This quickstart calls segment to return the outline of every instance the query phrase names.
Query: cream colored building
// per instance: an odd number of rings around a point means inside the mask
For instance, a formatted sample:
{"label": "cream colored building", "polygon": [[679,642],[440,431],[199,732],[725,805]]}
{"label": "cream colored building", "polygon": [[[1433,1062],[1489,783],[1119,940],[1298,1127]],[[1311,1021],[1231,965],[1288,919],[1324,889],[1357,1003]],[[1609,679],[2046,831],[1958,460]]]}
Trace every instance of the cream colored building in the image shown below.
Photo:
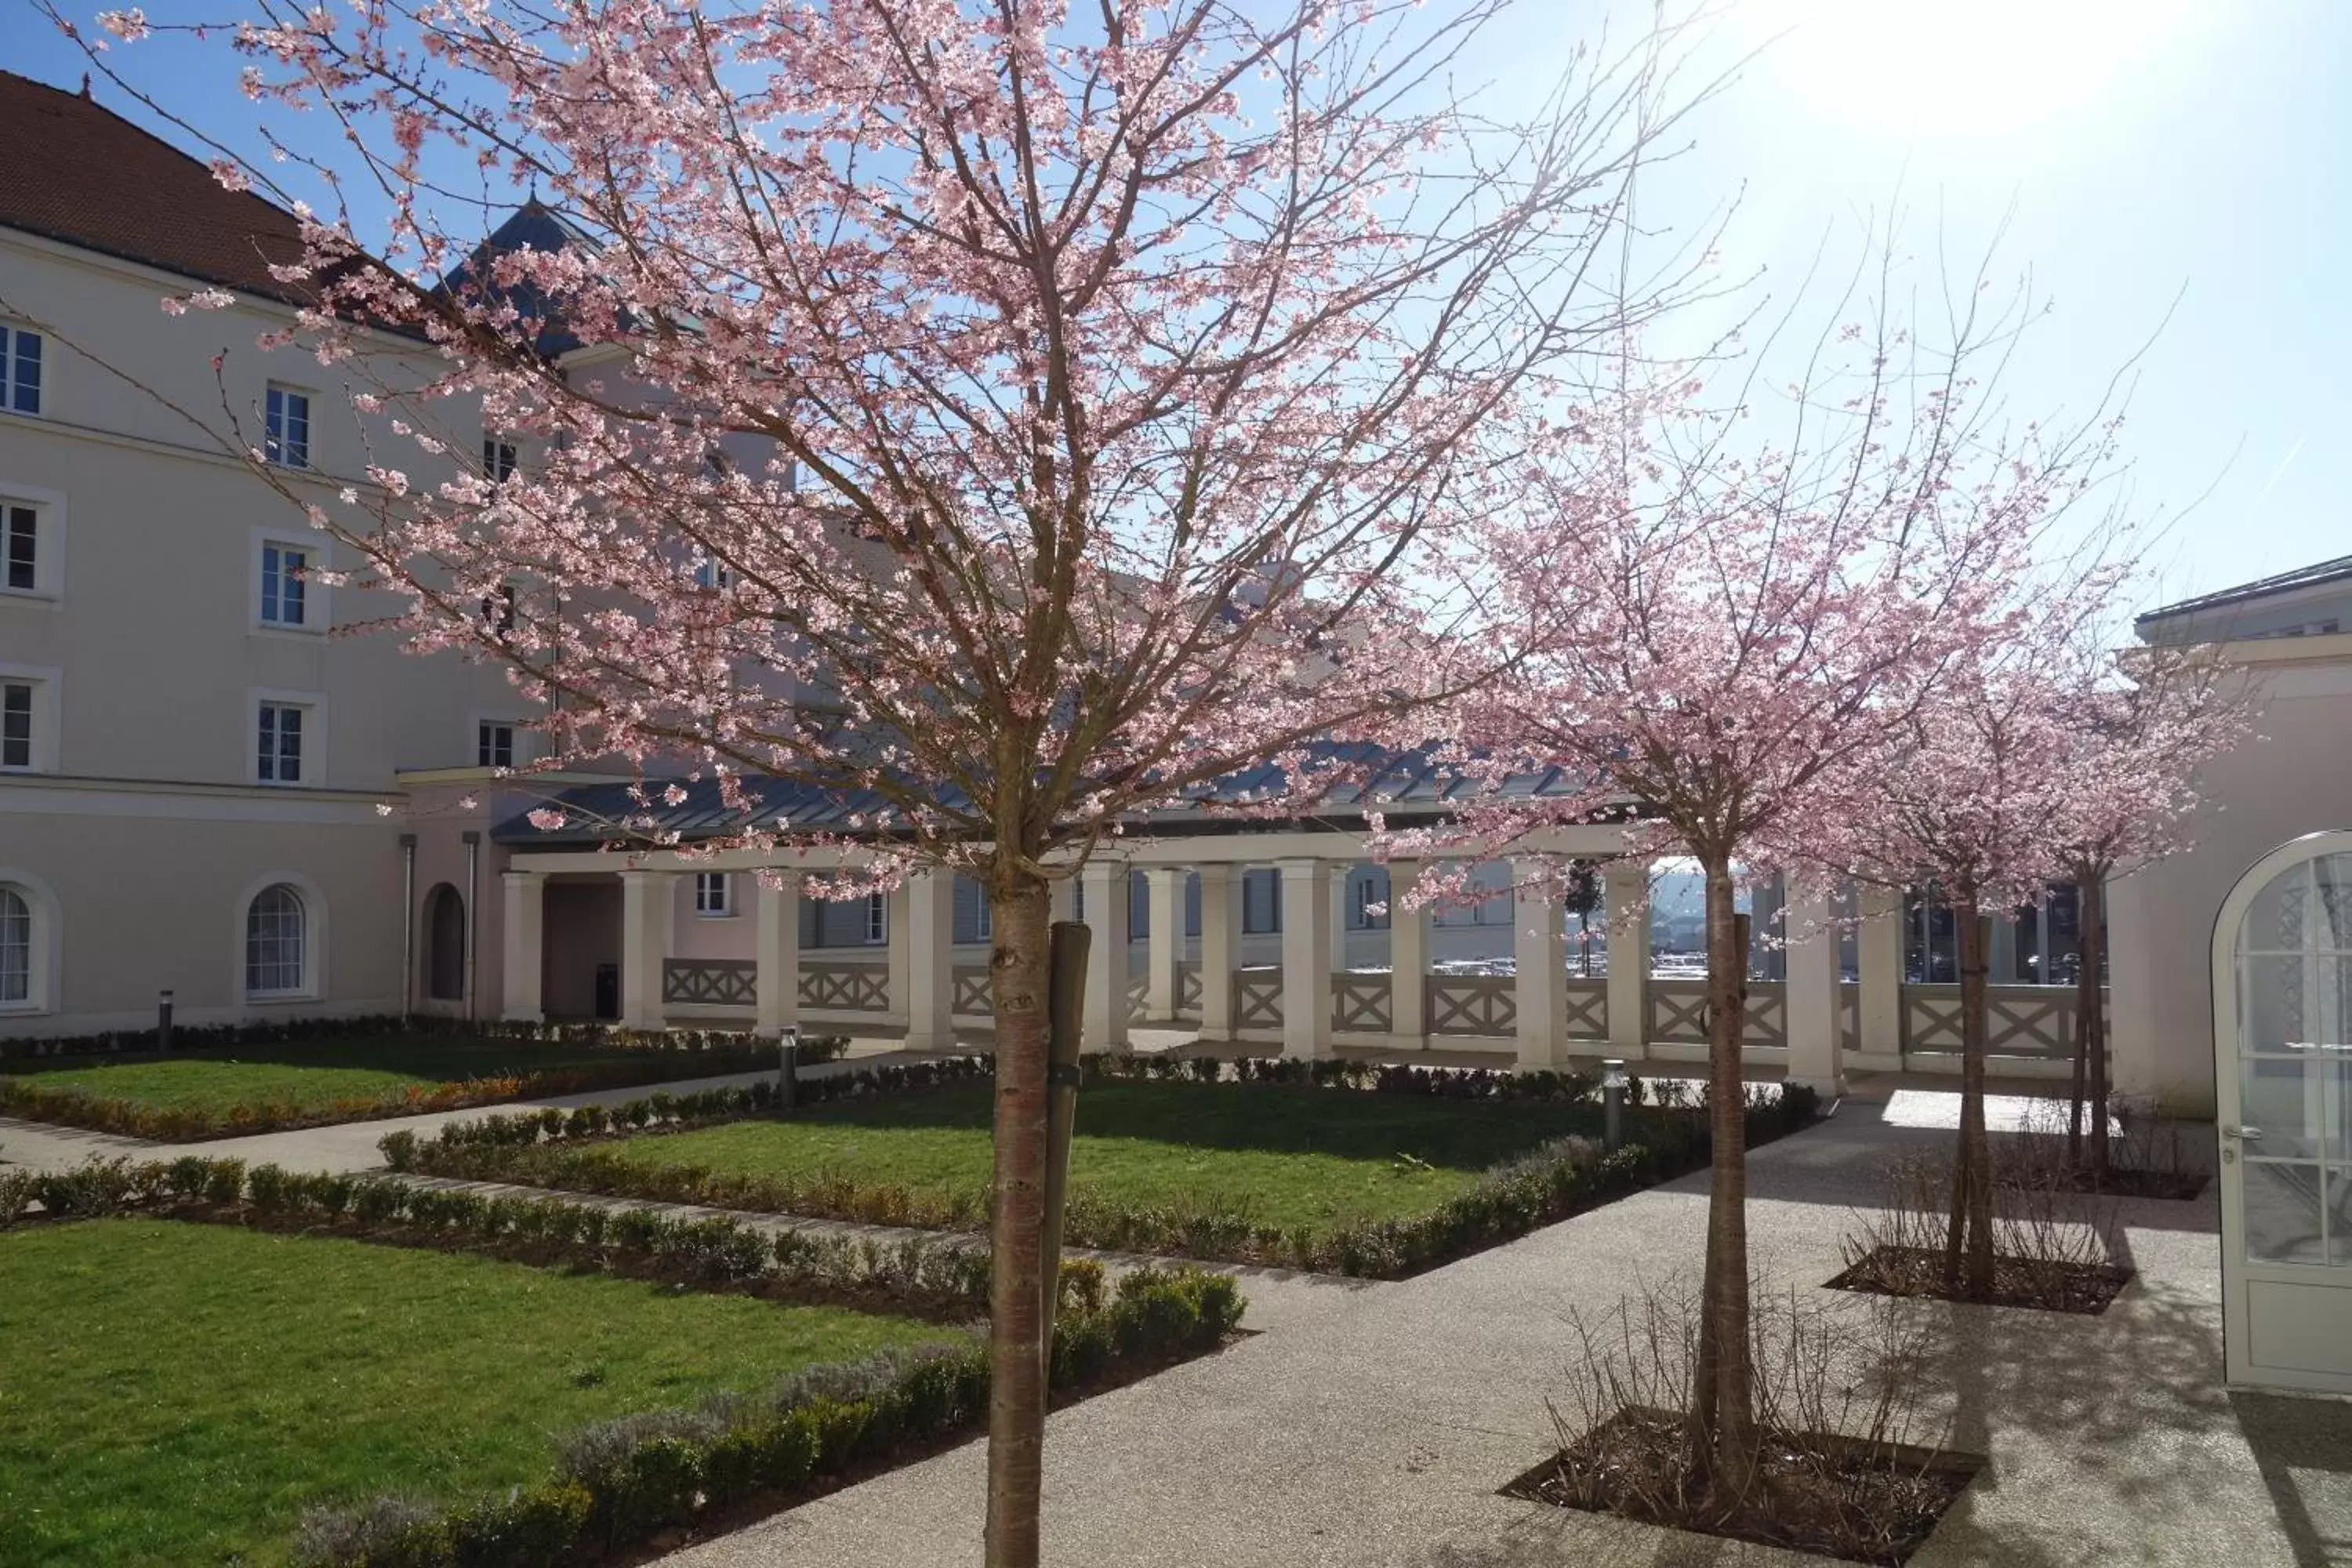
{"label": "cream colored building", "polygon": [[[405,657],[389,637],[332,635],[390,608],[391,600],[329,589],[308,574],[338,563],[326,538],[222,446],[262,445],[296,491],[326,496],[364,479],[370,440],[386,450],[389,432],[364,428],[338,374],[294,348],[261,352],[256,337],[294,321],[266,267],[289,252],[293,220],[257,199],[223,191],[204,168],[83,97],[0,73],[0,127],[16,156],[38,156],[40,179],[0,183],[0,321],[8,373],[0,388],[0,1035],[63,1036],[152,1024],[163,990],[186,1023],[400,1011],[404,998],[403,821],[378,809],[399,800],[402,770],[477,766],[486,742],[528,746],[527,712],[499,673],[451,659]],[[158,302],[207,286],[231,289],[232,308],[167,315]]]}

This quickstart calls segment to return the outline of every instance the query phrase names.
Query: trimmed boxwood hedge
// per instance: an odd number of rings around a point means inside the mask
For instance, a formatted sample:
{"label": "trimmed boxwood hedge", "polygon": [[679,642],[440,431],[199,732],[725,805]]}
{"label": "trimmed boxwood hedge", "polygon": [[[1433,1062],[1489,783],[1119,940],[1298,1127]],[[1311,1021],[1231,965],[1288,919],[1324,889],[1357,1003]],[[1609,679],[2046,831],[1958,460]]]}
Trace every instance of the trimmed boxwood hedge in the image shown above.
{"label": "trimmed boxwood hedge", "polygon": [[[1635,1104],[1627,1116],[1628,1147],[1609,1156],[1591,1139],[1560,1139],[1486,1173],[1475,1186],[1424,1215],[1318,1232],[1264,1226],[1230,1212],[1186,1206],[1127,1205],[1074,1194],[1065,1221],[1069,1244],[1376,1278],[1402,1278],[1707,1163],[1710,1148],[1703,1109],[1677,1084],[1636,1084]],[[759,1090],[718,1089],[687,1097],[655,1096],[615,1112],[598,1107],[483,1119],[446,1128],[429,1141],[397,1132],[380,1144],[392,1168],[466,1179],[508,1182],[646,1200],[794,1214],[859,1223],[961,1230],[984,1229],[986,1215],[979,1205],[892,1184],[865,1183],[833,1175],[755,1175],[639,1164],[596,1147],[596,1140],[651,1128],[677,1130],[739,1119],[771,1109]],[[1595,1097],[1597,1080],[1576,1073],[1518,1073],[1276,1058],[1150,1058],[1089,1056],[1086,1068],[1096,1078],[1269,1084],[1499,1101],[1576,1102]],[[1759,1144],[1802,1126],[1818,1111],[1817,1096],[1803,1085],[1749,1087],[1746,1136]],[[985,1059],[962,1059],[878,1071],[870,1085],[829,1079],[841,1094],[929,1086],[992,1070]]]}
{"label": "trimmed boxwood hedge", "polygon": [[[150,1106],[76,1088],[51,1088],[26,1076],[0,1071],[0,1114],[159,1141],[194,1141],[460,1109],[527,1098],[633,1087],[693,1076],[718,1076],[772,1068],[776,1059],[775,1042],[748,1034],[705,1031],[625,1033],[592,1026],[482,1025],[459,1028],[404,1026],[394,1020],[336,1020],[331,1027],[299,1024],[174,1031],[174,1051],[367,1034],[452,1035],[604,1047],[626,1053],[608,1061],[484,1077],[435,1086],[420,1085],[313,1106],[269,1103],[236,1106],[226,1112]],[[96,1055],[116,1047],[89,1042],[128,1040],[152,1054],[153,1031],[139,1036],[104,1036],[32,1043],[60,1049],[11,1052],[15,1056]],[[847,1036],[804,1037],[802,1060],[809,1064],[834,1059],[846,1052]]]}
{"label": "trimmed boxwood hedge", "polygon": [[[737,1517],[761,1500],[781,1507],[837,1486],[854,1470],[908,1456],[982,1425],[987,1406],[990,1360],[977,1338],[965,1343],[887,1353],[860,1363],[797,1371],[759,1396],[722,1395],[693,1408],[625,1416],[582,1430],[564,1442],[559,1468],[542,1482],[442,1512],[391,1498],[358,1509],[317,1510],[305,1518],[295,1541],[295,1559],[308,1568],[541,1568],[630,1550],[666,1531]],[[1099,1270],[1079,1263],[1067,1268],[1053,1346],[1052,1385],[1066,1391],[1127,1378],[1219,1346],[1238,1324],[1246,1302],[1231,1279],[1190,1268],[1133,1270],[1119,1280],[1113,1300],[1103,1302]]]}
{"label": "trimmed boxwood hedge", "polygon": [[890,1242],[791,1229],[774,1233],[728,1216],[683,1216],[644,1208],[618,1209],[557,1197],[494,1194],[421,1184],[394,1177],[292,1173],[273,1165],[189,1156],[165,1162],[93,1161],[60,1173],[0,1173],[0,1228],[41,1220],[147,1211],[191,1220],[301,1229],[544,1263],[559,1262],[698,1288],[743,1289],[783,1299],[834,1302],[965,1321],[986,1311],[991,1268],[986,1249],[958,1238],[908,1237]]}

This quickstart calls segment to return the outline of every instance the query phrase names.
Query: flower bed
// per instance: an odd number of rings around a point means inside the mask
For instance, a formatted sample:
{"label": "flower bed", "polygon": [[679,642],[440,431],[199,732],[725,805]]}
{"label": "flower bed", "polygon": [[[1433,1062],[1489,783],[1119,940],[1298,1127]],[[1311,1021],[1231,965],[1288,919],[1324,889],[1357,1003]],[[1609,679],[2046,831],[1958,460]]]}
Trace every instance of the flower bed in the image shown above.
{"label": "flower bed", "polygon": [[[1129,1202],[1074,1189],[1065,1232],[1070,1244],[1396,1279],[1504,1240],[1706,1163],[1708,1143],[1700,1110],[1650,1107],[1628,1112],[1628,1146],[1609,1155],[1590,1137],[1558,1138],[1485,1171],[1465,1189],[1419,1213],[1319,1228],[1267,1225],[1233,1208],[1192,1201]],[[753,1096],[723,1090],[663,1104],[652,1100],[620,1120],[598,1108],[475,1121],[426,1141],[397,1133],[383,1143],[393,1168],[474,1180],[505,1181],[635,1198],[798,1214],[857,1222],[977,1231],[985,1227],[982,1192],[936,1190],[831,1173],[716,1171],[693,1164],[646,1164],[598,1142],[630,1128],[684,1130],[741,1119],[760,1110]],[[1217,1093],[1251,1094],[1250,1084],[1305,1085],[1371,1093],[1573,1104],[1591,1096],[1591,1083],[1570,1075],[1462,1074],[1340,1064],[1139,1060],[1089,1058],[1097,1078],[1234,1082]],[[1816,1105],[1810,1090],[1754,1089],[1747,1120],[1750,1142],[1764,1142],[1810,1121]]]}

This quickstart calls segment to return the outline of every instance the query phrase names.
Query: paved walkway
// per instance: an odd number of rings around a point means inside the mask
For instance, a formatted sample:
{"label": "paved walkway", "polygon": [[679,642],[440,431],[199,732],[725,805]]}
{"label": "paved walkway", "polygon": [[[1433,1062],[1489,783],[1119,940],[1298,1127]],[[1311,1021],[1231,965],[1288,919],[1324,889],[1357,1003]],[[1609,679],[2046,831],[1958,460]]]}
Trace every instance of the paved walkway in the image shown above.
{"label": "paved walkway", "polygon": [[[1704,1175],[1644,1193],[1419,1279],[1356,1292],[1318,1318],[1060,1412],[1050,1422],[1045,1531],[1049,1561],[1066,1564],[1491,1568],[1798,1563],[1808,1559],[1507,1500],[1496,1492],[1553,1447],[1545,1398],[1562,1388],[1570,1310],[1605,1310],[1628,1280],[1694,1266],[1703,1245]],[[2194,1203],[2126,1205],[2116,1237],[2139,1276],[2103,1318],[1917,1303],[1947,1352],[1931,1375],[1958,1447],[1990,1456],[1990,1466],[1914,1563],[1916,1568],[2095,1563],[2292,1568],[2352,1562],[2352,1405],[2229,1395],[2221,1390],[2217,1212],[2211,1195]],[[979,1562],[983,1448],[974,1442],[664,1560],[669,1568],[919,1568]],[[1848,1100],[1829,1123],[1756,1152],[1751,1226],[1758,1263],[1777,1285],[1811,1292],[1838,1269],[1847,1206],[1871,1191],[1869,1169],[1895,1149],[1940,1146],[1949,1133],[1897,1121],[1933,1121],[1940,1102],[1914,1095],[1890,1101]],[[1822,1299],[1859,1311],[1862,1300],[1833,1292]]]}

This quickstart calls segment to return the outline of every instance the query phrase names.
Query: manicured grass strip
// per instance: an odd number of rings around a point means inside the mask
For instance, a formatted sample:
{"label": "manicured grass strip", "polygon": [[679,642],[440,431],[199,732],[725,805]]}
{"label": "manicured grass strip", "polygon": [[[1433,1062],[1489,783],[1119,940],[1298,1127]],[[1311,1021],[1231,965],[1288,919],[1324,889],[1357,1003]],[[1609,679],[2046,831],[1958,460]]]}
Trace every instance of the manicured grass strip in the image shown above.
{"label": "manicured grass strip", "polygon": [[771,1065],[773,1054],[763,1048],[684,1050],[457,1037],[422,1033],[245,1043],[166,1056],[69,1057],[22,1059],[0,1064],[0,1112],[148,1136],[187,1138],[334,1121],[357,1120],[493,1101],[531,1093],[624,1086],[740,1071]]}
{"label": "manicured grass strip", "polygon": [[[1484,1170],[1562,1135],[1600,1131],[1598,1108],[1574,1104],[1483,1103],[1304,1088],[1172,1083],[1091,1083],[1079,1094],[1071,1160],[1072,1190],[1079,1198],[1128,1206],[1181,1206],[1229,1213],[1258,1225],[1322,1234],[1350,1225],[1423,1215],[1468,1189]],[[688,1131],[643,1135],[602,1146],[606,1155],[644,1169],[694,1166],[723,1177],[772,1175],[906,1188],[977,1218],[983,1214],[992,1159],[990,1089],[980,1086],[824,1105],[787,1119],[755,1118]]]}
{"label": "manicured grass strip", "polygon": [[691,1403],[721,1389],[751,1389],[798,1366],[842,1361],[940,1337],[938,1328],[905,1319],[668,1289],[604,1275],[573,1275],[468,1257],[149,1219],[103,1219],[0,1233],[0,1563],[77,1565],[283,1562],[286,1536],[304,1506],[398,1491],[457,1500],[544,1477],[562,1433],[614,1415]]}

